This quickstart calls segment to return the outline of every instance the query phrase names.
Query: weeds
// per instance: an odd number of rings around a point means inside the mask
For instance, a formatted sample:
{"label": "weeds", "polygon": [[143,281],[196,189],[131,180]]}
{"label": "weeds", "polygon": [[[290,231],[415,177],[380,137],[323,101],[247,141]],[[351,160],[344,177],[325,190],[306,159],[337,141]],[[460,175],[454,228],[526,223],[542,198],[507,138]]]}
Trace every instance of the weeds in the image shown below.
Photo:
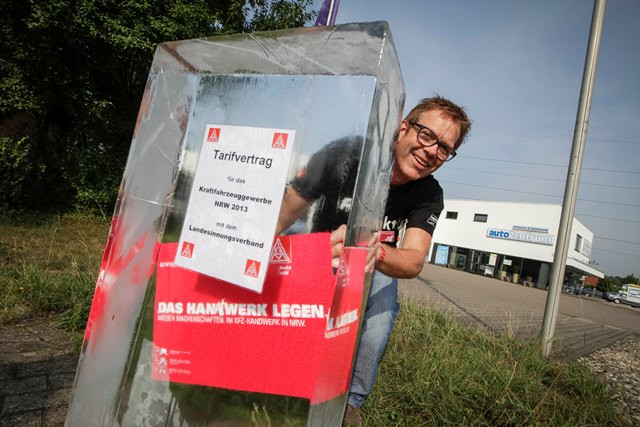
{"label": "weeds", "polygon": [[27,311],[52,314],[58,326],[71,331],[81,331],[85,326],[98,272],[99,263],[108,227],[106,221],[95,218],[77,215],[67,215],[50,218],[38,217],[22,218],[18,226],[15,221],[0,223],[0,304],[2,320],[10,320]]}
{"label": "weeds", "polygon": [[421,425],[625,425],[616,413],[613,397],[604,384],[583,366],[573,362],[563,364],[541,357],[539,341],[520,342],[506,337],[489,336],[480,331],[464,326],[450,318],[405,300],[390,343],[381,366],[376,388],[365,404],[363,413],[365,424],[373,426],[390,425],[406,426]]}

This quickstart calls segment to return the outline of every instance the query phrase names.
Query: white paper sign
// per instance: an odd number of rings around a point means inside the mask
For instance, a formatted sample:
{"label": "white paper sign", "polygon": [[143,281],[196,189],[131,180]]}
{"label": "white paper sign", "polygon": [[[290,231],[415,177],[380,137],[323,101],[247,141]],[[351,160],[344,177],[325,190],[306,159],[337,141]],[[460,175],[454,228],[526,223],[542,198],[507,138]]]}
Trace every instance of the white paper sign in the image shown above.
{"label": "white paper sign", "polygon": [[259,128],[223,125],[207,125],[176,255],[175,264],[182,267],[244,287],[257,292],[262,291],[286,180],[295,134],[293,130]]}

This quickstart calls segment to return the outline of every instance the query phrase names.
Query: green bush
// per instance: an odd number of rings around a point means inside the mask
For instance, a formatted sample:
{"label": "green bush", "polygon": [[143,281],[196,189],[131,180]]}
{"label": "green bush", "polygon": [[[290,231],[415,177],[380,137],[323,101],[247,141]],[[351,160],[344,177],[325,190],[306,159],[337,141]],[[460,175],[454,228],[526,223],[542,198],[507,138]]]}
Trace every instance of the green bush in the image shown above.
{"label": "green bush", "polygon": [[31,148],[27,137],[16,139],[8,137],[0,138],[0,185],[4,189],[0,194],[0,209],[8,209],[12,206],[12,202],[19,200],[23,192],[23,185],[36,165],[34,165],[30,158]]}

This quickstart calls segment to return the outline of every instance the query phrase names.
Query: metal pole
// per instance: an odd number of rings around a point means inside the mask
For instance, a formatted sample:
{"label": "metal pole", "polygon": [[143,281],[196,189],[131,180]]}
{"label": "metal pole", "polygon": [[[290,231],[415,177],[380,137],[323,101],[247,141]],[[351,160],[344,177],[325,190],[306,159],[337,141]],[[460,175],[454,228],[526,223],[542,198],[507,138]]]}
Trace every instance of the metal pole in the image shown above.
{"label": "metal pole", "polygon": [[574,213],[584,152],[584,144],[587,131],[598,56],[606,5],[606,0],[595,0],[582,84],[568,172],[552,270],[549,288],[546,303],[542,328],[542,351],[544,356],[550,356],[555,329],[562,282],[564,276]]}
{"label": "metal pole", "polygon": [[324,0],[322,4],[316,21],[315,26],[325,26],[334,25],[340,0]]}

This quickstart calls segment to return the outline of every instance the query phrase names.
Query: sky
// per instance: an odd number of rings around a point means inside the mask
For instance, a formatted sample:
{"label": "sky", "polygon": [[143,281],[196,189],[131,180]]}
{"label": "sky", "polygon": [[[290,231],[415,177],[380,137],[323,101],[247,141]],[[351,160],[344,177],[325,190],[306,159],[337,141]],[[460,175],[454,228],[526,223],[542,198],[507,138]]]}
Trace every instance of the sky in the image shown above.
{"label": "sky", "polygon": [[[438,93],[466,107],[474,126],[458,156],[435,173],[445,192],[445,197],[454,198],[562,204],[579,100],[594,2],[586,0],[492,0],[474,1],[452,0],[397,0],[393,1],[341,0],[335,23],[388,21],[397,51],[406,91],[405,113],[422,98]],[[609,0],[607,4],[575,216],[595,234],[590,258],[594,267],[608,275],[640,274],[640,93],[640,0]],[[314,9],[318,10],[322,0],[314,0]]]}

